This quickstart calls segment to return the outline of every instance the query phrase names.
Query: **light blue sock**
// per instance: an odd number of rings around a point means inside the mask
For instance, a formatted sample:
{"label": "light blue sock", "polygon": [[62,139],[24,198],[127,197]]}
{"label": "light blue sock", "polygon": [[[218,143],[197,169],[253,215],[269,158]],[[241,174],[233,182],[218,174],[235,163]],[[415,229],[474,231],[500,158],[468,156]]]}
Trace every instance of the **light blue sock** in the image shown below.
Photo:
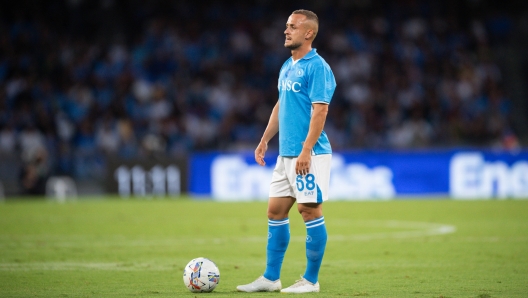
{"label": "light blue sock", "polygon": [[318,276],[321,264],[325,250],[327,239],[327,233],[325,225],[324,216],[318,218],[307,222],[305,222],[307,228],[306,247],[307,265],[305,273],[303,277],[309,281],[315,284],[318,280]]}
{"label": "light blue sock", "polygon": [[285,253],[289,243],[290,237],[289,218],[278,220],[273,220],[269,219],[268,224],[268,232],[267,255],[267,263],[266,270],[263,276],[269,280],[274,281],[280,278],[280,273]]}

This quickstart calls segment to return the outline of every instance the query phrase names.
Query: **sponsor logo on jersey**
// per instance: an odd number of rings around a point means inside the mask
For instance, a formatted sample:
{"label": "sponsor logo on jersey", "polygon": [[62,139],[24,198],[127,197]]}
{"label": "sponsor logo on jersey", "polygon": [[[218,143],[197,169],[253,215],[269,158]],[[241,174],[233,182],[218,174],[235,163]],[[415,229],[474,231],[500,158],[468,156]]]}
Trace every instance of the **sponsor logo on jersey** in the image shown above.
{"label": "sponsor logo on jersey", "polygon": [[300,92],[301,88],[301,84],[300,82],[296,82],[289,80],[281,80],[279,83],[279,87],[278,85],[279,90],[286,91]]}

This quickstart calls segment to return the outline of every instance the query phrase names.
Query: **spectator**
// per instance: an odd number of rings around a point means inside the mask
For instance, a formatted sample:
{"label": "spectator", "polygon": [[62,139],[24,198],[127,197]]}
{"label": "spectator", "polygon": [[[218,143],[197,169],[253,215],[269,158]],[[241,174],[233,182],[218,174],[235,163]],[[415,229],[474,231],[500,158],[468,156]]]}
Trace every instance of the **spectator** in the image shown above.
{"label": "spectator", "polygon": [[[118,154],[124,157],[134,157],[154,152],[172,155],[204,150],[252,148],[266,123],[266,117],[277,96],[275,77],[288,52],[281,46],[283,18],[292,12],[289,7],[270,1],[224,7],[209,0],[172,5],[155,2],[142,3],[105,1],[107,15],[116,17],[94,24],[87,21],[102,8],[85,0],[69,5],[64,1],[52,1],[53,5],[24,0],[0,5],[0,150],[16,152],[15,137],[22,152],[39,151],[54,172],[90,176],[90,171],[99,171],[106,154]],[[511,15],[478,1],[479,9],[467,9],[467,15],[455,15],[446,10],[457,0],[428,1],[364,1],[363,7],[341,7],[338,1],[316,2],[328,23],[322,28],[324,39],[314,44],[334,68],[338,84],[326,125],[328,134],[337,150],[364,148],[382,149],[469,145],[518,148],[519,142],[511,122],[511,104],[503,86],[501,69],[491,54],[494,47],[508,44],[514,27]],[[36,177],[34,167],[25,169],[27,177]]]}
{"label": "spectator", "polygon": [[23,194],[30,195],[45,195],[45,184],[49,175],[48,156],[46,150],[42,147],[34,147],[28,151],[25,151],[23,157],[23,163],[20,175],[20,182]]}
{"label": "spectator", "polygon": [[16,148],[16,137],[14,129],[11,126],[7,125],[0,129],[0,152],[10,153],[15,152]]}

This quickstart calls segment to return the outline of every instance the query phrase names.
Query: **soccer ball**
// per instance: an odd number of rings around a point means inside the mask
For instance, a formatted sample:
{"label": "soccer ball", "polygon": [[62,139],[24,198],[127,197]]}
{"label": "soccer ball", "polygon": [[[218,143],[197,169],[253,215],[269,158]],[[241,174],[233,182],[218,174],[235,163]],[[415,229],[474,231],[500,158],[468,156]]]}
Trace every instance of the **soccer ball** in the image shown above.
{"label": "soccer ball", "polygon": [[206,258],[200,257],[192,260],[185,266],[183,274],[183,281],[186,287],[192,292],[210,292],[214,290],[218,284],[220,279],[220,272],[218,268],[214,262]]}

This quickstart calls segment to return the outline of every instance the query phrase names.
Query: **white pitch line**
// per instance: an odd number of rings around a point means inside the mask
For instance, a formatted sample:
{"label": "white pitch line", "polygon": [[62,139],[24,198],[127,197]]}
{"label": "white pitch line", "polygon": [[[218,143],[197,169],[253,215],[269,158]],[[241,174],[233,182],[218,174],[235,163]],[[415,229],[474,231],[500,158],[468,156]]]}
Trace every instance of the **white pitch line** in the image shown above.
{"label": "white pitch line", "polygon": [[[382,239],[397,239],[414,238],[426,236],[432,236],[450,234],[456,232],[456,227],[452,225],[422,222],[389,221],[384,222],[380,221],[367,221],[358,223],[362,226],[394,228],[401,229],[403,228],[411,230],[402,231],[374,233],[349,235],[329,235],[329,241],[366,241]],[[268,240],[264,237],[252,237],[245,240],[255,242]],[[290,241],[305,242],[305,237],[300,236],[296,237],[292,237]]]}
{"label": "white pitch line", "polygon": [[[88,242],[90,247],[133,247],[156,246],[172,246],[184,244],[222,244],[236,242],[242,243],[255,242],[266,242],[268,237],[264,236],[239,237],[207,237],[201,238],[193,237],[142,239],[128,239],[124,237],[89,239],[89,237],[79,235],[62,237],[52,236],[38,235],[36,236],[25,236],[13,238],[7,237],[0,237],[4,238],[0,243],[0,247],[8,248],[25,247],[31,247],[35,246],[35,242],[46,243],[50,246],[57,247],[86,247]],[[456,232],[456,227],[451,225],[422,222],[390,221],[361,221],[350,224],[350,226],[375,227],[377,228],[382,227],[396,229],[405,229],[404,231],[384,232],[376,233],[341,235],[329,234],[329,241],[366,241],[384,239],[399,239],[412,238],[450,234]],[[290,241],[295,242],[305,242],[305,235],[300,235],[291,237]],[[67,238],[66,242],[61,239]]]}
{"label": "white pitch line", "polygon": [[113,271],[165,271],[174,270],[174,268],[171,264],[165,265],[145,263],[132,264],[124,263],[109,263],[99,262],[93,263],[85,262],[87,263],[77,262],[34,262],[30,263],[0,263],[0,271],[69,271],[90,270]]}

